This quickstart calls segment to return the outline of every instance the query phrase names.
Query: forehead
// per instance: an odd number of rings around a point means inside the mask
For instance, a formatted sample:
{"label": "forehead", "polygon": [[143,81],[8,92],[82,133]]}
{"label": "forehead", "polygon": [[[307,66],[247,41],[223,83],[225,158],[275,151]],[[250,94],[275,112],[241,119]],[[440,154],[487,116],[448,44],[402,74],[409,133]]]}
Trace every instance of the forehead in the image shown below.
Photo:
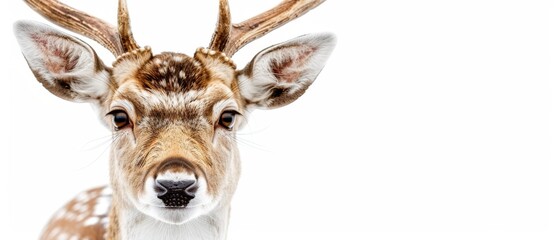
{"label": "forehead", "polygon": [[207,69],[204,68],[201,63],[190,57],[184,54],[176,53],[163,53],[153,57],[150,61],[146,62],[143,66],[139,68],[136,77],[139,85],[144,89],[155,91],[172,92],[177,92],[177,93],[203,89],[207,87],[211,79],[210,74]]}
{"label": "forehead", "polygon": [[194,114],[194,112],[203,113],[213,106],[217,103],[226,101],[233,102],[240,107],[239,102],[234,99],[238,99],[239,94],[231,79],[224,79],[202,63],[191,57],[184,54],[176,53],[163,53],[153,57],[138,68],[134,76],[123,82],[115,93],[113,100],[117,102],[124,100],[130,102],[137,111],[141,114],[175,115],[173,114],[183,115],[186,113]]}

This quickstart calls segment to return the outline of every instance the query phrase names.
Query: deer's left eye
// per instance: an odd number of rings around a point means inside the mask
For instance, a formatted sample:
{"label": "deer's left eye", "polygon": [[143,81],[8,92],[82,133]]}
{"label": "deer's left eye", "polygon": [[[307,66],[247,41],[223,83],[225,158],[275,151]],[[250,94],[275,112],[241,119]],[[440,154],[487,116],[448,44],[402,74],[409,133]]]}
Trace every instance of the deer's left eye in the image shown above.
{"label": "deer's left eye", "polygon": [[226,111],[222,113],[219,120],[219,124],[223,127],[229,130],[232,130],[234,126],[235,122],[236,115],[239,114],[235,111]]}
{"label": "deer's left eye", "polygon": [[113,125],[116,130],[119,130],[129,125],[130,123],[129,117],[127,113],[125,111],[121,110],[115,110],[108,113],[108,115],[112,115],[112,119]]}

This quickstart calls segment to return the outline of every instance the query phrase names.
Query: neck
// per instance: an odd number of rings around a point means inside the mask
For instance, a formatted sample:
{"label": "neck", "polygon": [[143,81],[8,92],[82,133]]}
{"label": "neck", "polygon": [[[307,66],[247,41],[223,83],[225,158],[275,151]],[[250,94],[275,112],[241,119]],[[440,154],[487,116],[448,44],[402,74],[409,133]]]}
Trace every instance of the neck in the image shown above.
{"label": "neck", "polygon": [[113,199],[108,232],[109,236],[105,239],[112,240],[151,240],[155,239],[162,240],[176,240],[180,239],[197,240],[222,240],[226,239],[226,235],[229,217],[229,205],[223,206],[218,206],[211,212],[205,215],[200,216],[183,224],[178,225],[166,223],[153,218],[139,211],[135,208],[131,206],[126,207],[122,204],[118,204],[118,199]]}

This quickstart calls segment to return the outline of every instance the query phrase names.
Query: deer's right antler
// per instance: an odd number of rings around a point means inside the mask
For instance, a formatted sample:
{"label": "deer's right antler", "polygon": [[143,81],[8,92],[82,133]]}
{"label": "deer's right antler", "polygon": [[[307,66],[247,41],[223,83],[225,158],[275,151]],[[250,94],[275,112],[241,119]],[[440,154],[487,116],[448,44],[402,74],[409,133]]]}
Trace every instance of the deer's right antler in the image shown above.
{"label": "deer's right antler", "polygon": [[83,12],[75,9],[56,0],[24,0],[31,8],[54,23],[65,28],[85,36],[99,43],[110,51],[115,56],[119,56],[124,53],[137,49],[138,47],[132,35],[126,2],[126,0],[119,0],[118,15],[118,29],[100,19]]}

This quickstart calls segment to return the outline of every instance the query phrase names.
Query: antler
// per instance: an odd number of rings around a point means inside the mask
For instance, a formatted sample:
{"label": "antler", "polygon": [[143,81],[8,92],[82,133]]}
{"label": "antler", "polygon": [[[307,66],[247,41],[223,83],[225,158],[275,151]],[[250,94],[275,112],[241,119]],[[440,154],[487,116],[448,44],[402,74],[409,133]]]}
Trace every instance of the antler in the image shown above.
{"label": "antler", "polygon": [[118,28],[122,45],[126,53],[139,48],[134,39],[131,29],[128,11],[126,0],[119,0],[118,13]]}
{"label": "antler", "polygon": [[[118,28],[88,14],[70,7],[56,0],[24,0],[31,8],[51,21],[61,26],[90,38],[98,42],[110,51],[116,56],[139,48],[132,35],[127,7],[126,0],[119,0],[118,13]],[[218,23],[210,44],[210,49],[221,51],[230,56],[250,42],[261,37],[269,32],[302,15],[324,2],[326,0],[284,0],[275,7],[240,23],[236,24],[231,24],[231,17],[228,2],[227,0],[220,0],[219,14]]]}
{"label": "antler", "polygon": [[220,0],[219,14],[218,23],[210,44],[210,49],[224,52],[227,56],[231,56],[241,48],[250,42],[264,35],[294,19],[304,14],[324,2],[326,0],[283,0],[278,6],[237,24],[231,24],[231,19],[230,12],[227,0]]}
{"label": "antler", "polygon": [[126,2],[126,0],[119,0],[118,15],[118,29],[100,19],[83,12],[75,9],[56,0],[24,0],[31,8],[54,23],[65,28],[85,36],[99,43],[110,51],[116,56],[126,53],[138,48],[138,46],[134,40],[132,35]]}

